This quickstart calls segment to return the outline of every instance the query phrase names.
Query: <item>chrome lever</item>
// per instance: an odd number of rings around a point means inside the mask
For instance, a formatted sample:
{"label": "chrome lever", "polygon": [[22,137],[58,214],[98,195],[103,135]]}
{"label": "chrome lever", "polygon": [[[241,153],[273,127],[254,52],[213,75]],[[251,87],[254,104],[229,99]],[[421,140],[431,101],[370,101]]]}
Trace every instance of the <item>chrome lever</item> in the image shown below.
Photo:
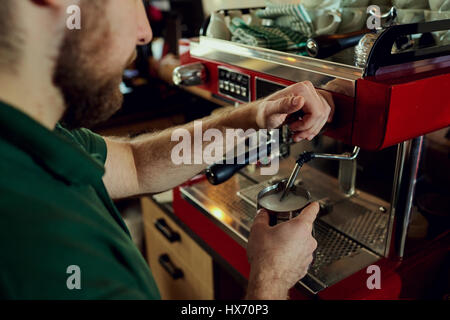
{"label": "chrome lever", "polygon": [[193,63],[185,65],[180,66],[174,69],[173,74],[173,81],[175,85],[180,86],[195,86],[205,84],[207,80],[207,71],[205,67],[202,63],[196,62],[198,63]]}

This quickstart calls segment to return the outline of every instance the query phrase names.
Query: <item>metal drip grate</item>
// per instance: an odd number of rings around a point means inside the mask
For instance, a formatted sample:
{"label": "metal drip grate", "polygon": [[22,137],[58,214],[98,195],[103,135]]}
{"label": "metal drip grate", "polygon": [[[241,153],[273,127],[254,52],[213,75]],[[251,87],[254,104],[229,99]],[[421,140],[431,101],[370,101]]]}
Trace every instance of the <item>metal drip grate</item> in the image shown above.
{"label": "metal drip grate", "polygon": [[[383,253],[386,240],[387,228],[389,217],[387,213],[380,211],[378,207],[372,204],[363,202],[363,199],[356,198],[349,201],[343,201],[334,205],[332,210],[337,212],[342,213],[339,219],[334,216],[329,217],[327,216],[323,217],[323,220],[348,236],[374,251],[379,253]],[[367,206],[363,206],[352,201],[362,202]]]}
{"label": "metal drip grate", "polygon": [[[314,260],[305,279],[301,283],[312,292],[317,292],[331,285],[373,263],[381,257],[374,252],[383,252],[387,232],[388,214],[379,210],[380,206],[386,206],[386,204],[361,192],[350,198],[338,193],[335,181],[329,178],[319,179],[305,171],[301,180],[313,194],[315,188],[321,192],[331,207],[331,211],[318,218],[314,225],[315,237],[318,243]],[[241,175],[235,175],[232,179],[218,186],[211,187],[208,182],[204,181],[182,189],[184,196],[190,199],[216,221],[219,219],[228,234],[244,246],[248,237],[250,228],[256,212],[256,202],[257,194],[264,188],[273,183],[275,179],[257,184]],[[317,191],[312,197],[316,199],[320,198]]]}
{"label": "metal drip grate", "polygon": [[347,222],[342,228],[342,231],[354,237],[359,239],[361,242],[370,246],[376,245],[378,243],[384,243],[386,232],[386,228],[388,220],[388,215],[372,211],[368,211],[363,215],[359,216],[356,218]]}
{"label": "metal drip grate", "polygon": [[315,237],[318,243],[313,263],[310,268],[309,272],[320,279],[321,277],[321,270],[324,266],[328,266],[332,263],[352,254],[362,247],[361,245],[335,230],[318,220],[314,226]]}

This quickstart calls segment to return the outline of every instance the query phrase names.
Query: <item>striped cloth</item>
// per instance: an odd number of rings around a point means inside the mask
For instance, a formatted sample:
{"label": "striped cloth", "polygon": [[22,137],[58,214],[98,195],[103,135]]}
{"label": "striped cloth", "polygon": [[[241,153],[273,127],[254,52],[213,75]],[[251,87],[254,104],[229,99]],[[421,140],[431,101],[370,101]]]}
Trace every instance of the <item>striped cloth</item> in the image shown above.
{"label": "striped cloth", "polygon": [[308,37],[301,32],[295,31],[288,27],[274,26],[271,27],[267,26],[249,26],[241,19],[236,17],[232,19],[230,26],[230,30],[232,34],[232,41],[249,45],[283,51],[291,49],[296,49],[300,50],[305,47],[305,44]]}
{"label": "striped cloth", "polygon": [[275,24],[280,27],[290,28],[295,31],[300,32],[304,34],[308,37],[311,37],[314,33],[314,26],[311,19],[303,5],[299,4],[271,4],[269,3],[265,9],[261,9],[256,12],[257,16],[262,19],[270,19],[274,20]]}

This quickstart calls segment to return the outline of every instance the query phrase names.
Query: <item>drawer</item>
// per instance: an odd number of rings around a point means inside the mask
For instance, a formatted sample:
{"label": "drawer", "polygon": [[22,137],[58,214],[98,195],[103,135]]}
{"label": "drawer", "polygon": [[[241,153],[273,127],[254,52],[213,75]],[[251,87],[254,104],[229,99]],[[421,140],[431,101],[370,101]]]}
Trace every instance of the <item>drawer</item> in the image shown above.
{"label": "drawer", "polygon": [[160,291],[162,298],[168,300],[213,300],[214,294],[212,283],[205,282],[206,276],[193,271],[183,260],[179,255],[174,254],[169,245],[162,242],[156,235],[155,230],[145,227],[147,254],[148,261],[154,277]]}
{"label": "drawer", "polygon": [[[213,275],[212,260],[210,256],[168,216],[158,206],[151,198],[142,198],[142,208],[147,247],[149,262],[155,274],[155,267],[163,275],[161,280],[174,282],[178,285],[181,283],[189,283],[190,287],[195,287],[199,286],[206,290],[211,299],[213,298]],[[185,274],[185,280],[180,279],[173,280],[167,271],[163,269],[158,260],[162,254],[167,254],[170,258]],[[202,299],[210,299],[203,296]],[[192,279],[192,283],[188,282]]]}

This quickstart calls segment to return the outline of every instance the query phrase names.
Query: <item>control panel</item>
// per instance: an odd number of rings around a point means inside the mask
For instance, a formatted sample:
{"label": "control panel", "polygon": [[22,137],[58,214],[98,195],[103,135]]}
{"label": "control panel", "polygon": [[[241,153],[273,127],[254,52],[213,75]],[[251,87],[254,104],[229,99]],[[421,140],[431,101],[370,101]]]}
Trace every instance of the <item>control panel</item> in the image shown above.
{"label": "control panel", "polygon": [[250,88],[250,76],[239,72],[234,71],[224,67],[218,66],[219,82],[219,93],[225,96],[230,97],[236,100],[247,103],[250,102],[251,95]]}

